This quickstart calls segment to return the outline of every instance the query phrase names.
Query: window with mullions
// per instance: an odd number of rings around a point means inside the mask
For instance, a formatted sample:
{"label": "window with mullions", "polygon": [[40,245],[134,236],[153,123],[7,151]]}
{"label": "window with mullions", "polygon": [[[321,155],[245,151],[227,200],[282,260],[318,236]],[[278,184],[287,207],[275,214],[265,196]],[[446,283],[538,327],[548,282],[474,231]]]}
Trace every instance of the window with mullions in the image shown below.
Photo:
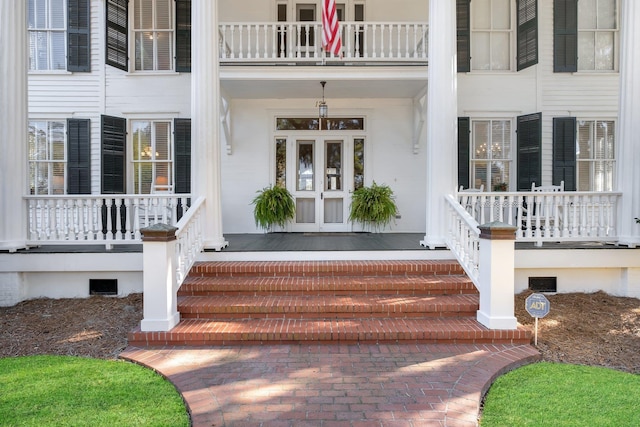
{"label": "window with mullions", "polygon": [[28,145],[29,169],[30,194],[37,195],[44,195],[65,194],[66,164],[66,121],[57,121],[35,120],[29,122]]}
{"label": "window with mullions", "polygon": [[29,0],[28,9],[29,49],[30,49],[29,64],[29,70],[67,70],[66,47],[66,0]]}
{"label": "window with mullions", "polygon": [[615,69],[615,51],[618,28],[618,13],[617,0],[579,0],[578,5],[578,70],[585,71],[611,71]]}
{"label": "window with mullions", "polygon": [[577,165],[577,191],[613,191],[615,168],[615,122],[611,120],[577,120],[577,153],[576,157]]}
{"label": "window with mullions", "polygon": [[167,71],[173,69],[174,46],[173,40],[174,36],[174,0],[134,0],[133,22],[135,46],[135,71]]}
{"label": "window with mullions", "polygon": [[133,167],[134,177],[133,182],[135,194],[143,194],[167,192],[173,192],[174,187],[173,166],[173,145],[171,137],[171,121],[144,121],[136,120],[131,122],[131,127],[133,147]]}
{"label": "window with mullions", "polygon": [[512,11],[511,0],[474,0],[471,4],[471,56],[472,70],[508,70],[512,68],[511,40],[513,32],[512,25]]}
{"label": "window with mullions", "polygon": [[358,118],[330,118],[326,119],[312,118],[276,118],[276,130],[310,130],[314,131],[321,130],[364,130],[364,118],[360,117]]}
{"label": "window with mullions", "polygon": [[483,184],[485,189],[491,190],[508,188],[510,179],[512,140],[511,120],[498,119],[500,120],[472,120],[471,125],[471,156],[470,163],[473,188],[480,188]]}

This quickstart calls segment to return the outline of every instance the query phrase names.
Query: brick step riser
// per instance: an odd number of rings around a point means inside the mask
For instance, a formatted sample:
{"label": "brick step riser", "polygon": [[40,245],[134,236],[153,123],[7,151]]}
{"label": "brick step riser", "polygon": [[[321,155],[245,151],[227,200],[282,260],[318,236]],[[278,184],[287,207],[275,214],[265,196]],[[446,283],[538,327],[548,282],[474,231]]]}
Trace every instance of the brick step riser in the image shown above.
{"label": "brick step riser", "polygon": [[196,263],[189,274],[194,277],[320,277],[343,276],[373,276],[377,277],[392,276],[439,275],[465,275],[464,270],[457,262],[440,262],[418,263],[411,262],[403,263],[369,263],[347,262],[313,262],[265,263]]}
{"label": "brick step riser", "polygon": [[356,290],[326,291],[286,290],[288,291],[256,291],[252,290],[244,291],[191,290],[179,290],[177,295],[180,297],[189,297],[187,296],[202,297],[231,296],[291,296],[342,296],[365,295],[404,296],[432,296],[455,295],[478,295],[478,291],[474,288],[472,289],[432,289],[411,291],[397,290],[387,290],[383,291],[373,290],[368,291]]}
{"label": "brick step riser", "polygon": [[478,309],[466,311],[461,310],[422,312],[411,312],[399,313],[381,312],[377,313],[363,312],[329,312],[317,313],[313,312],[305,313],[296,312],[288,313],[204,313],[200,312],[192,313],[181,312],[181,319],[197,319],[218,320],[231,319],[235,320],[266,319],[277,319],[298,320],[303,319],[310,320],[315,319],[319,320],[336,319],[366,319],[377,318],[381,319],[388,318],[399,319],[454,318],[462,318],[475,317]]}
{"label": "brick step riser", "polygon": [[154,347],[177,346],[202,347],[213,346],[238,346],[261,345],[293,345],[313,343],[319,345],[327,345],[344,344],[348,345],[365,344],[418,344],[461,345],[527,345],[531,344],[531,339],[498,339],[494,338],[480,339],[450,338],[438,339],[321,339],[311,338],[293,339],[253,340],[249,339],[237,340],[186,340],[180,339],[172,340],[142,341],[129,340],[129,345],[136,347]]}

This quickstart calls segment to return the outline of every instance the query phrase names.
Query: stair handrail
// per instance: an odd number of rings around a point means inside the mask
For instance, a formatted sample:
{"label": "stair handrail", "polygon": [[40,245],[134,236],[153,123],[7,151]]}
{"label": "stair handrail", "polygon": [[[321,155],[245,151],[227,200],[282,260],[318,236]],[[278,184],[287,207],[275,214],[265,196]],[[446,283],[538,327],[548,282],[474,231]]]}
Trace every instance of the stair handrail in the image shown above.
{"label": "stair handrail", "polygon": [[446,241],[447,245],[476,287],[480,288],[479,277],[479,257],[480,235],[479,224],[464,208],[454,195],[448,194],[445,198],[447,203],[446,204],[450,219]]}
{"label": "stair handrail", "polygon": [[187,276],[197,257],[202,251],[204,247],[203,237],[204,207],[205,198],[199,197],[191,207],[176,225],[178,229],[175,234],[177,242],[176,247],[176,255],[177,259],[176,272],[176,282],[178,289]]}

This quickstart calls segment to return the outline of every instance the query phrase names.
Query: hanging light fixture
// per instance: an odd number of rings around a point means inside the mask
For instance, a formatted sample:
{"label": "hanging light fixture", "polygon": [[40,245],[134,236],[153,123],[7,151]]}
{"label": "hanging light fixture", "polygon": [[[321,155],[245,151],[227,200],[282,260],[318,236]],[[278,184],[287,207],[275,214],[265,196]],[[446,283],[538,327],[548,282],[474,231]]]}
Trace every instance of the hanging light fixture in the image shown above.
{"label": "hanging light fixture", "polygon": [[319,117],[322,118],[327,118],[328,116],[328,107],[325,101],[325,97],[324,93],[326,82],[327,81],[321,81],[320,83],[322,86],[322,99],[323,100],[318,103],[319,113]]}

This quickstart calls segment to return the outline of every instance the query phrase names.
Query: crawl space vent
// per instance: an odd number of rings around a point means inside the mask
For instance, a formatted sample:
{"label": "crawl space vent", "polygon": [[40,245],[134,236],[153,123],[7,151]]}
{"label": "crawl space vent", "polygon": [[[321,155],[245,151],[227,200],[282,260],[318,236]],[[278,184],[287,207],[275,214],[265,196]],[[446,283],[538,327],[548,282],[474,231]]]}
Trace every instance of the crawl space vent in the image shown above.
{"label": "crawl space vent", "polygon": [[540,292],[557,292],[557,277],[529,277],[529,289],[533,291]]}
{"label": "crawl space vent", "polygon": [[90,279],[89,282],[90,291],[90,295],[117,295],[118,293],[117,279]]}

